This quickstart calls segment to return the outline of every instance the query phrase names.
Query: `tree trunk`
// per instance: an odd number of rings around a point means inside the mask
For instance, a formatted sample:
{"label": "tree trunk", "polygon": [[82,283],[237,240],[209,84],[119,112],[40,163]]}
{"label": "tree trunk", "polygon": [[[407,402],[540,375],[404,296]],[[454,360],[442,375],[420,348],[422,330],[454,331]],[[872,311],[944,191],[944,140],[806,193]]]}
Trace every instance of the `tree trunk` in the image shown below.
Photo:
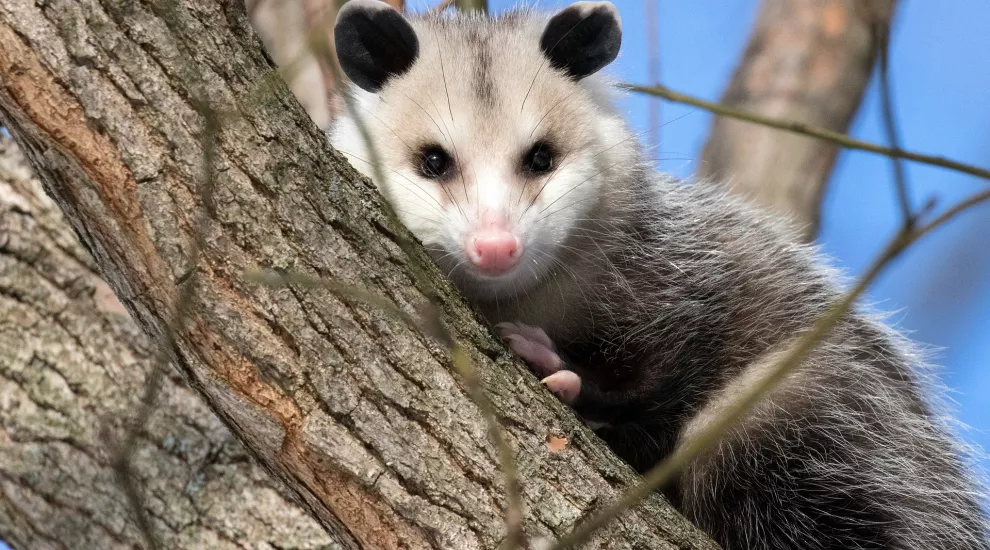
{"label": "tree trunk", "polygon": [[[164,344],[187,381],[266,468],[295,493],[313,515],[346,548],[494,548],[505,535],[503,479],[483,419],[441,343],[348,294],[297,286],[274,288],[246,281],[245,272],[257,267],[283,269],[369,290],[415,316],[432,294],[442,322],[465,347],[482,380],[517,459],[524,500],[524,524],[531,535],[556,536],[636,482],[638,478],[558,402],[482,328],[418,245],[408,254],[398,244],[408,233],[384,210],[380,194],[335,154],[284,85],[270,78],[273,71],[250,28],[243,6],[231,0],[164,0],[148,3],[114,0],[50,0],[39,7],[29,0],[5,0],[0,7],[0,114],[118,296],[145,333]],[[709,548],[713,545],[656,495],[601,531],[592,547]],[[201,181],[213,125],[196,110],[204,103],[218,114],[214,168],[209,182]],[[172,331],[173,311],[187,284],[195,287]],[[200,198],[203,186],[211,188],[209,205]],[[554,436],[568,439],[565,446],[547,444]],[[414,268],[426,273],[426,283],[412,275]]]}
{"label": "tree trunk", "polygon": [[[122,440],[126,423],[137,409],[146,379],[151,371],[154,348],[122,308],[56,206],[47,198],[11,139],[0,137],[0,539],[20,550],[137,548],[145,541],[131,517],[128,502],[115,483],[116,472],[108,442]],[[146,494],[145,506],[165,547],[202,550],[267,549],[333,549],[328,534],[300,507],[279,493],[271,479],[252,459],[194,393],[176,379],[174,371],[161,390],[160,405],[142,435],[133,468]]]}
{"label": "tree trunk", "polygon": [[[784,119],[800,121],[845,133],[858,108],[871,75],[878,49],[873,25],[886,29],[891,25],[895,2],[891,0],[764,0],[754,30],[742,59],[721,101],[725,104]],[[728,118],[716,117],[699,165],[699,176],[719,181],[792,218],[799,225],[806,240],[811,240],[818,231],[821,198],[834,164],[838,148],[826,142]]]}

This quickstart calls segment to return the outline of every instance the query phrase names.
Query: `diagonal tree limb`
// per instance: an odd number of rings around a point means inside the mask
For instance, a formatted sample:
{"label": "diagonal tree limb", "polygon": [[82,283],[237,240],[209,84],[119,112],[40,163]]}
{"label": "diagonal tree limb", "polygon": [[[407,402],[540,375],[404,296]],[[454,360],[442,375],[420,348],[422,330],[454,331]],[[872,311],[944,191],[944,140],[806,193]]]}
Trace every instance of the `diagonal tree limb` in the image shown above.
{"label": "diagonal tree limb", "polygon": [[[245,280],[244,273],[257,268],[290,271],[368,289],[415,316],[428,295],[436,295],[441,319],[472,357],[517,458],[525,505],[523,522],[531,535],[559,536],[580,517],[614,499],[637,478],[497,344],[478,323],[420,250],[408,256],[395,243],[405,230],[384,212],[378,192],[335,155],[283,85],[255,100],[254,89],[272,73],[239,3],[187,0],[168,16],[159,3],[51,2],[40,7],[26,0],[12,0],[0,6],[0,122],[9,127],[112,287],[143,330],[159,342],[165,341],[170,309],[187,278],[188,250],[202,241],[197,291],[176,334],[171,357],[183,375],[246,446],[346,548],[491,548],[504,538],[504,493],[496,452],[463,381],[454,374],[447,349],[426,335],[348,296],[294,286],[272,288]],[[599,535],[610,547],[709,548],[711,544],[655,495]],[[194,104],[194,80],[204,84],[208,105],[223,116],[218,127],[214,203],[204,234],[194,234],[204,205],[196,189],[204,159],[200,138],[207,129]],[[430,275],[425,289],[411,277],[412,265]],[[567,446],[547,445],[548,437],[567,437]]]}
{"label": "diagonal tree limb", "polygon": [[868,152],[894,159],[901,159],[943,168],[990,181],[990,169],[958,161],[942,156],[920,153],[861,140],[842,133],[792,120],[774,118],[749,111],[705,100],[675,91],[663,85],[647,86],[631,84],[620,84],[621,87],[631,91],[659,97],[672,102],[685,104],[709,111],[717,115],[764,127],[808,137],[826,142],[841,148]]}
{"label": "diagonal tree limb", "polygon": [[[115,442],[124,439],[151,371],[155,349],[116,299],[57,207],[47,198],[24,158],[8,138],[0,138],[0,396],[0,520],[0,539],[15,547],[32,549],[141,547],[142,535],[133,522],[133,509],[115,488],[114,452],[103,443],[107,432]],[[135,441],[129,473],[138,489],[145,494],[144,509],[164,547],[191,550],[234,550],[263,547],[297,550],[331,550],[334,546],[329,536],[303,509],[281,493],[263,469],[257,465],[193,391],[183,385],[172,368],[162,382],[157,407]]]}

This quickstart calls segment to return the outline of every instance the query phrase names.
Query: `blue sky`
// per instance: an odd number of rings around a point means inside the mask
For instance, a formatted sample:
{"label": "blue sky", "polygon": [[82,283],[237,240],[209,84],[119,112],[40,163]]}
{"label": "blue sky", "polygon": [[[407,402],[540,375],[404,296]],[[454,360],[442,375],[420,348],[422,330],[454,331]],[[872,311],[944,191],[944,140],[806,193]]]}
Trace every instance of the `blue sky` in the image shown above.
{"label": "blue sky", "polygon": [[[924,240],[894,264],[869,292],[869,299],[881,309],[893,313],[891,321],[922,344],[933,349],[943,382],[951,388],[959,418],[971,428],[961,432],[965,440],[990,449],[990,268],[990,206],[983,205]],[[895,24],[891,60],[895,104],[904,148],[941,155],[969,163],[990,167],[990,65],[985,58],[990,50],[990,2],[983,0],[954,0],[950,2],[903,0]],[[708,99],[718,99],[740,55],[756,13],[757,0],[658,0],[661,79],[666,86]],[[819,241],[828,255],[851,275],[859,275],[895,230],[899,221],[887,158],[856,152],[842,152],[825,200],[823,226]],[[663,169],[684,177],[691,174],[711,121],[707,114],[691,108],[662,104],[662,120],[673,121],[662,128],[658,155]],[[611,71],[624,80],[640,83],[647,82],[645,14],[642,0],[617,0],[624,22],[623,51]],[[943,206],[989,184],[985,181],[939,169],[910,164],[908,174],[915,205],[935,196]],[[878,96],[872,85],[850,132],[857,138],[880,142],[884,139],[878,111]],[[646,131],[648,98],[631,96],[623,104],[633,125]],[[516,3],[505,0],[490,0],[492,11],[501,11]],[[417,0],[409,4],[418,10],[427,4]]]}

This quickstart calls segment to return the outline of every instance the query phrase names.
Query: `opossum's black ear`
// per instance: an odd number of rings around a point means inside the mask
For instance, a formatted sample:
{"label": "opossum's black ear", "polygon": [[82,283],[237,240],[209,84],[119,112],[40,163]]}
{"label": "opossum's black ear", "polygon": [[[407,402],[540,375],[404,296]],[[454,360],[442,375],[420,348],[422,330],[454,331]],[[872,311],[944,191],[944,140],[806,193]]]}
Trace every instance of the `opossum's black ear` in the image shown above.
{"label": "opossum's black ear", "polygon": [[541,48],[553,66],[566,72],[575,79],[580,79],[598,71],[613,61],[618,54],[621,43],[621,21],[617,8],[611,2],[600,2],[582,1],[573,4],[556,14],[547,24],[540,41]]}
{"label": "opossum's black ear", "polygon": [[345,74],[358,86],[370,92],[378,92],[390,78],[406,72],[417,59],[419,48],[418,39],[412,27],[402,14],[381,0],[350,0],[341,8],[336,20],[334,41],[339,62]]}

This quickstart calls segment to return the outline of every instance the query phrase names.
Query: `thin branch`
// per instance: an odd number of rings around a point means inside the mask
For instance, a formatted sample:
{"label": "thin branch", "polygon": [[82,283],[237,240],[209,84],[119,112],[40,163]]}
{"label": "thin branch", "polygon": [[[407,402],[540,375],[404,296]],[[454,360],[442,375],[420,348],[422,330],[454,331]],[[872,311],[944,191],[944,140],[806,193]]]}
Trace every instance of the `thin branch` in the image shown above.
{"label": "thin branch", "polygon": [[[644,0],[644,8],[646,21],[648,60],[648,79],[651,84],[658,85],[660,81],[660,55],[658,15],[659,0]],[[654,156],[660,145],[661,111],[661,101],[652,98],[649,103],[649,111],[648,116],[650,132],[650,145]]]}
{"label": "thin branch", "polygon": [[715,421],[707,425],[698,435],[644,475],[644,481],[606,509],[560,539],[550,550],[560,550],[573,547],[588,539],[592,533],[658,489],[669,483],[673,476],[727,433],[731,427],[784,378],[800,365],[812,350],[825,339],[831,330],[853,306],[855,302],[883,270],[909,246],[925,235],[969,208],[990,200],[990,188],[964,199],[925,225],[904,224],[895,236],[856,284],[815,323],[810,330],[798,338],[781,358],[770,368],[768,377],[750,387],[731,403]]}
{"label": "thin branch", "polygon": [[484,13],[488,12],[487,0],[454,0],[454,4],[458,10],[466,12],[477,11]]}
{"label": "thin branch", "polygon": [[432,14],[436,14],[441,13],[445,11],[451,7],[455,5],[455,0],[444,0],[433,7],[429,9],[427,13]]}
{"label": "thin branch", "polygon": [[326,279],[283,270],[255,269],[244,273],[243,277],[246,281],[271,287],[285,287],[292,285],[307,289],[325,289],[338,296],[359,300],[404,323],[413,329],[422,331],[427,335],[436,339],[450,349],[454,346],[453,336],[440,323],[433,323],[431,318],[417,319],[398,307],[395,303],[381,295],[369,291],[360,287],[351,285],[342,285]]}
{"label": "thin branch", "polygon": [[917,153],[879,145],[850,137],[844,134],[796,121],[778,119],[708,101],[675,91],[662,85],[646,86],[622,83],[621,87],[631,91],[660,97],[672,102],[690,105],[706,110],[715,114],[828,141],[845,148],[869,152],[944,168],[975,176],[990,181],[990,169],[970,165],[942,157]]}
{"label": "thin branch", "polygon": [[[879,56],[879,79],[883,121],[887,140],[893,151],[902,152],[893,109],[893,100],[890,81],[889,59],[890,39],[889,29],[884,26],[875,24],[873,28]],[[912,225],[915,220],[911,209],[906,172],[901,157],[891,156],[894,180],[897,197],[905,225]]]}

